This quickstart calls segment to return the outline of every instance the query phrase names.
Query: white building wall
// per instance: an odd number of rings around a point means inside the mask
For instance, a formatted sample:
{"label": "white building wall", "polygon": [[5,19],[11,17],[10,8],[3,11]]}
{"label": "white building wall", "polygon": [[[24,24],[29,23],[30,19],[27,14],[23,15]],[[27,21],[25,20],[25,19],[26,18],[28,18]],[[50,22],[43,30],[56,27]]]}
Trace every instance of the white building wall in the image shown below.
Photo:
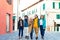
{"label": "white building wall", "polygon": [[18,22],[17,17],[17,12],[18,14],[17,5],[17,0],[13,0],[13,13],[14,15],[12,16],[16,16],[15,23],[15,27],[14,28],[16,32],[17,30],[17,20]]}
{"label": "white building wall", "polygon": [[[24,13],[25,15],[27,15],[27,12],[34,10],[34,9],[37,9],[37,12],[33,14],[29,15],[30,18],[31,16],[34,17],[35,14],[37,14],[40,17],[40,15],[46,15],[46,19],[47,19],[47,17],[49,15],[51,18],[50,19],[51,21],[50,20],[48,25],[51,25],[54,24],[52,21],[55,20],[57,23],[60,23],[59,21],[60,19],[58,20],[58,19],[56,19],[56,14],[58,13],[58,14],[60,14],[59,3],[60,1],[57,0],[47,0],[47,1],[45,0],[37,4],[38,4],[26,10],[24,12],[19,11],[20,12],[20,15],[23,18],[22,15]],[[27,3],[25,6],[22,4],[23,2],[21,2],[22,6],[20,5],[19,9],[21,10],[29,6],[29,5],[32,5],[30,4],[28,5]],[[45,7],[47,9],[43,10],[43,6],[44,2],[46,7]],[[53,2],[55,2],[55,9],[53,9]],[[54,30],[51,30],[51,31],[54,31]],[[28,2],[27,2],[28,3]],[[33,3],[32,3],[33,4]],[[47,25],[46,25],[47,26]],[[54,25],[53,25],[54,26]],[[53,28],[52,29],[53,29]]]}
{"label": "white building wall", "polygon": [[[43,12],[46,16],[47,17],[51,17],[49,19],[51,20],[47,20],[50,22],[46,25],[49,25],[50,27],[50,31],[54,31],[54,27],[51,27],[55,25],[51,25],[55,23],[53,23],[53,19],[57,24],[60,24],[60,20],[59,22],[60,19],[56,19],[56,14],[60,14],[59,3],[60,1],[45,1],[47,2],[43,2],[41,8],[41,15]],[[44,11],[42,8],[44,3],[47,4],[44,6],[46,6]],[[53,9],[53,2],[55,2],[55,9]],[[46,19],[47,19],[47,18],[46,17]]]}
{"label": "white building wall", "polygon": [[26,8],[35,3],[39,1],[40,0],[21,0],[20,3],[20,9],[22,10]]}

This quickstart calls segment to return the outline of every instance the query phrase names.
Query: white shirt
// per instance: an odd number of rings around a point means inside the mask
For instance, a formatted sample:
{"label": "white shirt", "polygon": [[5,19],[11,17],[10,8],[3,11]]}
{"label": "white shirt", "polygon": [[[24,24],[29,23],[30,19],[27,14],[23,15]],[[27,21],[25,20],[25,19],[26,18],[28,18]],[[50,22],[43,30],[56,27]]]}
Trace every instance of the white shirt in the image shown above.
{"label": "white shirt", "polygon": [[40,25],[43,25],[43,21],[44,20],[40,19]]}
{"label": "white shirt", "polygon": [[21,27],[22,25],[22,21],[20,21],[21,26],[20,24]]}

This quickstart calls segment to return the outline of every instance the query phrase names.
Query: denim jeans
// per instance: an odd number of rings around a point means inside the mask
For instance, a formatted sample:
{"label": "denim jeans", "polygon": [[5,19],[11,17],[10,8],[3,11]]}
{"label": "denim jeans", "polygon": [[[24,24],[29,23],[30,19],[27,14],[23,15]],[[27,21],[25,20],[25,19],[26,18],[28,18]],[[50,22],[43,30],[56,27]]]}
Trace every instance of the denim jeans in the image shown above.
{"label": "denim jeans", "polygon": [[22,38],[23,34],[23,27],[20,27],[19,30],[19,36],[21,36]]}

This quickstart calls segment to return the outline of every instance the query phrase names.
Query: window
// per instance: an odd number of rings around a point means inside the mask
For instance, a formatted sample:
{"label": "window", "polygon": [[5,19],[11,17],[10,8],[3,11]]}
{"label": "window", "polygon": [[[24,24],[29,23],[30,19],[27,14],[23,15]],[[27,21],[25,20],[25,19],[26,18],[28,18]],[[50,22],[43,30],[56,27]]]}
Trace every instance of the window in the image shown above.
{"label": "window", "polygon": [[13,16],[13,20],[15,20],[16,16]]}
{"label": "window", "polygon": [[56,17],[58,19],[60,19],[60,14],[57,14]]}
{"label": "window", "polygon": [[12,0],[7,0],[7,2],[10,6],[12,4]]}
{"label": "window", "polygon": [[53,9],[55,9],[55,2],[53,2]]}
{"label": "window", "polygon": [[45,10],[45,4],[43,4],[43,10]]}
{"label": "window", "polygon": [[59,3],[59,10],[60,8],[60,1]]}

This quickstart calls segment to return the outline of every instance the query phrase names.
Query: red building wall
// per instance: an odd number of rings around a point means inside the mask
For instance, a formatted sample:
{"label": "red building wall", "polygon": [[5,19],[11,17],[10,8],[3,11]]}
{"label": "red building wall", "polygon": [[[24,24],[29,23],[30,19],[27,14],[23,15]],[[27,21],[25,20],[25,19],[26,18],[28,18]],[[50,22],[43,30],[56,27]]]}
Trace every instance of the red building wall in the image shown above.
{"label": "red building wall", "polygon": [[9,30],[11,31],[8,32],[12,32],[12,28],[13,24],[12,21],[12,17],[13,13],[12,15],[13,11],[13,2],[10,6],[7,2],[7,0],[0,0],[0,34],[5,34],[6,32],[6,14],[8,13],[10,16],[10,26]]}

